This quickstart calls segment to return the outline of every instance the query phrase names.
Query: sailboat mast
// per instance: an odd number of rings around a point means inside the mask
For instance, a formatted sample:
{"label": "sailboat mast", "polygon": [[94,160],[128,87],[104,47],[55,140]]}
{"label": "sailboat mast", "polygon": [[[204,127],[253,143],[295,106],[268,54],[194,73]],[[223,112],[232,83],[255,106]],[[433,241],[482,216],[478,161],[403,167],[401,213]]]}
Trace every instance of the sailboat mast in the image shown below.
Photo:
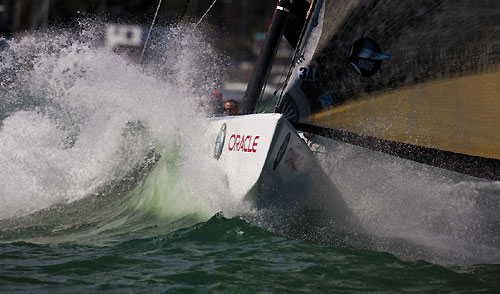
{"label": "sailboat mast", "polygon": [[285,28],[292,4],[293,0],[279,0],[272,21],[270,25],[255,67],[243,99],[243,106],[240,114],[249,114],[254,113],[267,79],[281,39]]}

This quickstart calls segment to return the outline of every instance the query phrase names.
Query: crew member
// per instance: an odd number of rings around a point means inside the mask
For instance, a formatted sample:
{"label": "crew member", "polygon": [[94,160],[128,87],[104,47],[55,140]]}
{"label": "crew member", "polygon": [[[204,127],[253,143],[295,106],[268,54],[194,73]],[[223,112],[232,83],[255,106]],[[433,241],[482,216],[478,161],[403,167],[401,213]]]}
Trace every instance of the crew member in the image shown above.
{"label": "crew member", "polygon": [[239,115],[239,106],[237,101],[233,99],[228,99],[224,104],[224,110],[225,108],[224,115],[226,116],[230,116]]}

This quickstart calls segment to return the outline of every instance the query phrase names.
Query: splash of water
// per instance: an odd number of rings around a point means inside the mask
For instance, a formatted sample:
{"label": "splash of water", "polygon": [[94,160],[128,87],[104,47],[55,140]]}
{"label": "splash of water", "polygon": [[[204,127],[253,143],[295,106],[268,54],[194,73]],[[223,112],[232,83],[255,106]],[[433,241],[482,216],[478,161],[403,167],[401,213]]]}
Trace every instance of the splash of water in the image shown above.
{"label": "splash of water", "polygon": [[[158,42],[151,47],[161,57],[141,68],[121,56],[97,45],[99,27],[87,24],[78,31],[46,31],[9,41],[9,48],[0,52],[2,74],[0,78],[0,219],[29,214],[62,203],[74,203],[91,195],[107,184],[124,176],[154,148],[165,158],[183,158],[176,165],[177,171],[168,164],[159,164],[145,182],[132,193],[127,209],[153,211],[156,216],[177,218],[193,213],[208,217],[221,210],[228,216],[244,214],[247,208],[230,201],[223,173],[212,165],[212,160],[205,150],[212,150],[210,134],[205,134],[203,127],[208,122],[204,114],[197,111],[196,107],[203,95],[220,83],[221,77],[218,73],[223,62],[202,36],[182,27],[172,28],[166,34],[164,43]],[[327,147],[329,156],[322,156],[322,164],[368,232],[374,235],[373,249],[390,252],[404,258],[415,259],[421,258],[442,263],[499,263],[500,259],[498,183],[485,183],[469,178],[455,178],[383,156],[368,155],[356,147],[334,144]],[[118,226],[127,231],[125,218],[110,216],[93,234]],[[54,230],[64,230],[57,225]]]}
{"label": "splash of water", "polygon": [[[206,116],[195,107],[208,91],[220,83],[220,69],[224,60],[205,39],[201,33],[183,25],[166,29],[162,40],[149,48],[162,58],[150,60],[144,69],[126,58],[100,46],[102,26],[99,22],[83,21],[78,29],[52,30],[38,32],[7,41],[8,47],[0,52],[2,75],[0,79],[0,203],[0,219],[29,214],[56,204],[73,202],[96,192],[101,187],[125,175],[154,148],[165,156],[173,152],[171,146],[178,144],[183,146],[175,156],[186,157],[183,167],[189,181],[199,181],[206,184],[192,193],[213,197],[220,192],[216,180],[206,181],[207,168],[196,168],[205,160],[209,163],[205,143],[212,140],[195,140],[204,136],[203,127],[206,123]],[[158,70],[165,62],[167,70],[158,75]],[[197,156],[182,156],[191,153]]]}
{"label": "splash of water", "polygon": [[324,139],[323,143],[328,153],[318,154],[323,166],[369,234],[372,236],[369,247],[376,250],[387,251],[406,259],[422,259],[443,264],[500,263],[500,218],[498,213],[500,209],[500,183],[477,179],[434,168],[345,144]]}

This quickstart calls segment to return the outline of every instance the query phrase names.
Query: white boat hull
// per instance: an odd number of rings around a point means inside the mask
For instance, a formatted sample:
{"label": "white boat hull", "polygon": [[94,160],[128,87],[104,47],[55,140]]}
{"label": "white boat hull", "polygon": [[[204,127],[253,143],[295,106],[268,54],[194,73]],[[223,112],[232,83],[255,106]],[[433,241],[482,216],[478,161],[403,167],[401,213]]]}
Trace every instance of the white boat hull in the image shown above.
{"label": "white boat hull", "polygon": [[278,208],[291,212],[306,208],[311,210],[318,211],[332,219],[343,219],[351,214],[340,194],[320,166],[312,152],[286,118],[279,114],[256,114],[242,116],[214,118],[210,129],[213,133],[215,145],[214,156],[217,163],[226,174],[228,179],[229,188],[233,196],[243,201],[250,201],[257,209]]}

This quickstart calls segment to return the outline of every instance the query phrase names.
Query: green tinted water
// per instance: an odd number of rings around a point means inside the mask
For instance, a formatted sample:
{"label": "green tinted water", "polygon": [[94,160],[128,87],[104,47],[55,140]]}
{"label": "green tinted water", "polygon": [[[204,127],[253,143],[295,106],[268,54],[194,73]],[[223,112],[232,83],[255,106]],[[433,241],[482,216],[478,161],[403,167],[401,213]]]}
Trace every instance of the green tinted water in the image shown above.
{"label": "green tinted water", "polygon": [[448,268],[422,261],[403,261],[390,254],[361,250],[329,247],[303,241],[292,240],[270,233],[239,218],[228,219],[217,214],[208,221],[186,228],[148,238],[136,238],[103,246],[83,245],[77,242],[39,245],[25,242],[0,244],[0,289],[2,293],[55,292],[88,293],[94,292],[123,293],[153,292],[158,293],[338,293],[408,293],[499,293],[500,265],[483,265],[466,268]]}

